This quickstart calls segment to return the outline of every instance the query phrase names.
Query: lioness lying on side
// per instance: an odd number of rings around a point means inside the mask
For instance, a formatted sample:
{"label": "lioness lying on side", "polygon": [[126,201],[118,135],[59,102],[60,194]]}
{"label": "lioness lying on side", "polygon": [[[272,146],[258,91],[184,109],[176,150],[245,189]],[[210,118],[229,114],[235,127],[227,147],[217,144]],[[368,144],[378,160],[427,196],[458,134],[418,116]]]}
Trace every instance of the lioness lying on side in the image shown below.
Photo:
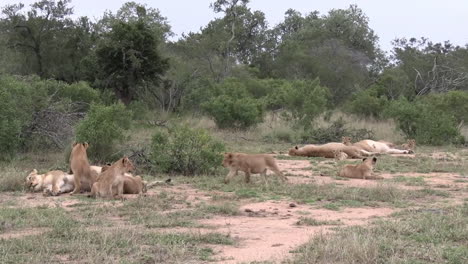
{"label": "lioness lying on side", "polygon": [[261,174],[266,182],[266,173],[268,168],[275,173],[281,180],[286,181],[287,179],[281,172],[278,167],[275,160],[271,155],[265,154],[255,154],[233,153],[225,153],[222,165],[227,168],[229,168],[229,172],[224,181],[227,184],[232,178],[238,174],[238,171],[243,171],[245,174],[245,182],[248,183],[250,182],[250,174]]}
{"label": "lioness lying on side", "polygon": [[74,179],[73,175],[67,174],[63,171],[57,170],[50,171],[44,174],[38,174],[38,170],[34,169],[26,178],[26,184],[29,189],[36,192],[43,191],[44,195],[51,195],[55,196],[62,193],[71,192],[74,188]]}
{"label": "lioness lying on side", "polygon": [[296,146],[292,148],[288,152],[290,156],[320,157],[329,158],[335,158],[337,153],[341,152],[346,154],[346,158],[360,159],[366,156],[370,156],[374,154],[374,153],[352,146],[348,146],[342,143],[331,142],[333,143],[329,143],[321,145],[308,145],[301,147]]}
{"label": "lioness lying on side", "polygon": [[[74,180],[74,174],[68,174],[60,170],[56,170],[50,171],[44,174],[38,174],[38,170],[34,169],[26,178],[26,184],[29,189],[36,192],[43,191],[44,195],[49,195],[56,196],[63,193],[67,193],[73,190],[75,185]],[[96,175],[101,172],[101,167],[97,166],[90,166],[91,172]]]}
{"label": "lioness lying on side", "polygon": [[342,137],[343,144],[350,146],[356,147],[359,149],[374,153],[387,154],[409,154],[413,152],[409,150],[402,150],[394,148],[394,144],[389,142],[383,141],[366,140],[362,140],[353,144],[352,141],[351,137]]}
{"label": "lioness lying on side", "polygon": [[343,177],[361,179],[383,179],[383,177],[379,176],[373,175],[373,168],[377,160],[375,157],[371,159],[369,158],[364,158],[362,163],[357,165],[353,165],[349,164],[344,166],[339,173],[339,176]]}

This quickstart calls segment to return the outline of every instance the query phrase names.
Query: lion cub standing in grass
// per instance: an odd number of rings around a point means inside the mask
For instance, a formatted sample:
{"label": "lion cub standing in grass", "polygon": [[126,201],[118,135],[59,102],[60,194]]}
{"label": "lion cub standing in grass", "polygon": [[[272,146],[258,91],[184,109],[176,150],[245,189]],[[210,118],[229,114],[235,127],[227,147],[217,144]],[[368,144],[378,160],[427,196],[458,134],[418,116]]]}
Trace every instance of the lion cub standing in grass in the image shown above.
{"label": "lion cub standing in grass", "polygon": [[377,160],[374,156],[372,159],[368,158],[364,158],[362,163],[357,165],[353,165],[349,164],[344,166],[339,173],[339,176],[343,177],[361,179],[383,179],[383,177],[379,176],[372,175],[374,166]]}
{"label": "lion cub standing in grass", "polygon": [[[134,170],[133,164],[127,157],[123,157],[125,158],[120,159],[114,163],[108,168],[99,175],[98,181],[93,184],[91,191],[90,197],[95,197],[112,198],[117,194],[117,198],[123,198],[124,182],[125,179],[124,174]],[[115,194],[114,190],[118,191]]]}
{"label": "lion cub standing in grass", "polygon": [[227,184],[232,178],[238,174],[238,171],[243,171],[245,174],[245,182],[248,183],[250,182],[250,173],[256,174],[260,173],[266,181],[266,173],[268,168],[275,173],[281,180],[286,181],[287,179],[281,172],[278,167],[275,160],[271,155],[265,154],[255,154],[233,153],[225,153],[223,163],[222,165],[230,170],[224,181]]}
{"label": "lion cub standing in grass", "polygon": [[75,194],[80,193],[81,189],[85,191],[90,191],[91,187],[96,180],[97,176],[97,173],[92,172],[90,166],[87,156],[87,152],[86,151],[89,146],[89,143],[74,143],[73,146],[70,157],[70,169],[74,176],[74,190],[70,193],[71,195]]}

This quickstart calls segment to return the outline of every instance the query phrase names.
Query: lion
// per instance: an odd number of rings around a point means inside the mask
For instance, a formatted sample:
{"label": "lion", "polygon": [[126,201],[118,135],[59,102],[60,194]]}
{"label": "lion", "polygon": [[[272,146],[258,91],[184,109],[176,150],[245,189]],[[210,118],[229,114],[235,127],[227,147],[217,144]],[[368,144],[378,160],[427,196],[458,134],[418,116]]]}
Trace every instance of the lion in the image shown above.
{"label": "lion", "polygon": [[99,175],[98,181],[93,184],[91,191],[90,197],[94,197],[113,198],[115,194],[115,197],[123,199],[124,185],[125,178],[124,174],[131,171],[135,169],[132,162],[126,157],[124,157],[113,163],[109,168],[108,168]]}
{"label": "lion", "polygon": [[70,169],[74,176],[74,190],[70,193],[71,195],[76,194],[81,192],[81,190],[86,191],[90,191],[91,187],[97,178],[97,173],[93,173],[91,170],[86,151],[89,146],[89,143],[74,143],[73,146],[70,157]]}
{"label": "lion", "polygon": [[335,160],[337,161],[344,160],[348,158],[348,155],[344,152],[341,150],[333,150]]}
{"label": "lion", "polygon": [[347,157],[354,159],[360,159],[366,156],[370,156],[375,153],[364,150],[357,147],[351,146],[347,146],[342,143],[331,142],[333,143],[329,143],[321,145],[307,145],[300,148],[296,146],[288,151],[289,155],[292,156],[320,157],[329,158],[335,158],[335,154],[340,151],[347,155]]}
{"label": "lion", "polygon": [[377,159],[376,157],[371,158],[373,159],[368,158],[364,158],[362,163],[357,165],[353,165],[349,164],[344,166],[339,173],[339,176],[343,177],[361,179],[383,179],[383,177],[379,176],[373,175],[373,169]]}
{"label": "lion", "polygon": [[[142,180],[143,179],[139,176],[133,176],[132,174],[128,173],[124,173],[123,175],[124,179],[123,194],[142,194],[147,192],[147,187],[148,183],[147,182]],[[101,172],[102,173],[109,169],[111,166],[111,164],[107,164],[102,167]],[[114,185],[113,189],[113,193],[117,193],[117,189]]]}
{"label": "lion", "polygon": [[411,151],[413,154],[416,147],[416,143],[415,139],[409,139],[408,141],[407,139],[407,143],[401,145],[401,149]]}
{"label": "lion", "polygon": [[343,144],[347,145],[348,146],[353,146],[365,151],[372,153],[387,154],[407,154],[411,153],[407,150],[402,150],[391,147],[395,145],[394,144],[389,142],[383,141],[366,140],[362,140],[353,144],[352,141],[351,137],[342,137]]}
{"label": "lion", "polygon": [[63,171],[57,170],[50,171],[44,174],[38,174],[38,170],[34,169],[26,178],[26,184],[28,188],[36,192],[43,191],[44,195],[49,195],[56,196],[62,193],[66,193],[72,191],[74,188],[74,179],[73,175],[67,174]]}
{"label": "lion", "polygon": [[238,174],[238,171],[243,171],[245,174],[245,182],[248,183],[250,182],[250,174],[261,174],[266,182],[266,173],[268,168],[275,173],[282,181],[287,181],[287,178],[282,174],[277,165],[275,159],[271,155],[265,154],[256,154],[234,153],[225,153],[224,158],[222,164],[224,167],[229,168],[229,172],[224,181],[227,185],[232,178]]}

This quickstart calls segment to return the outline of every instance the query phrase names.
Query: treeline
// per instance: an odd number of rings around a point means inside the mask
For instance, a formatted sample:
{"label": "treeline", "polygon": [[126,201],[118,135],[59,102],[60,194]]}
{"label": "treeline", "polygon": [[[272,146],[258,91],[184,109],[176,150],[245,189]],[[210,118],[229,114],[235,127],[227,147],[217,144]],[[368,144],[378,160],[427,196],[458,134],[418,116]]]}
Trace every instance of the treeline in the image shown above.
{"label": "treeline", "polygon": [[[169,22],[157,9],[133,2],[126,3],[116,13],[106,12],[97,22],[85,17],[72,19],[72,1],[41,0],[27,8],[20,4],[3,6],[0,21],[0,73],[2,77],[1,98],[15,98],[18,92],[31,93],[33,103],[24,118],[6,118],[14,110],[5,108],[18,107],[26,102],[1,101],[0,119],[17,131],[9,136],[22,139],[39,113],[48,107],[35,105],[36,100],[55,104],[66,99],[76,104],[74,110],[55,107],[54,112],[71,113],[83,117],[92,102],[108,106],[120,100],[129,109],[155,109],[166,112],[198,112],[211,116],[220,128],[246,128],[261,122],[266,111],[280,111],[297,126],[308,129],[316,117],[328,110],[337,108],[363,117],[394,118],[407,137],[416,138],[421,144],[464,143],[459,131],[468,115],[468,47],[459,47],[448,42],[434,43],[425,38],[396,39],[391,54],[386,54],[378,47],[378,37],[369,26],[368,18],[357,6],[352,5],[347,9],[334,9],[325,14],[314,11],[304,14],[291,9],[286,12],[283,21],[275,26],[268,25],[264,13],[250,9],[247,0],[215,0],[211,5],[212,11],[223,15],[211,21],[198,32],[189,32],[176,41],[168,40],[172,34]],[[57,146],[63,141],[52,135]],[[44,87],[44,92],[40,89],[19,87]]]}

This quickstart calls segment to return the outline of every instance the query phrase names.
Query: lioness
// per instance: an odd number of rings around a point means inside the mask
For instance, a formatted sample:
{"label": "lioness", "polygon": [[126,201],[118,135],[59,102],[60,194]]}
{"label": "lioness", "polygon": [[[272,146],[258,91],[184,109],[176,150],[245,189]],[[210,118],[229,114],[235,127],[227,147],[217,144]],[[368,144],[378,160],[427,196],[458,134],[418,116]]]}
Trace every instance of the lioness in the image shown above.
{"label": "lioness", "polygon": [[90,191],[91,187],[96,180],[97,174],[91,172],[91,171],[86,151],[88,147],[88,143],[74,143],[73,146],[70,157],[70,169],[74,176],[74,190],[70,194],[72,195],[78,193],[83,189],[83,191]]}
{"label": "lioness", "polygon": [[340,161],[340,160],[344,160],[348,158],[348,155],[344,152],[341,150],[333,150],[335,160]]}
{"label": "lioness", "polygon": [[377,160],[374,156],[372,159],[368,158],[364,158],[362,163],[357,165],[353,165],[349,164],[344,166],[339,173],[339,176],[344,177],[350,178],[365,179],[383,179],[383,177],[379,176],[372,175],[373,173],[373,168]]}
{"label": "lioness", "polygon": [[408,154],[411,152],[407,150],[402,150],[393,148],[394,144],[389,142],[381,141],[382,142],[371,140],[362,140],[353,144],[352,141],[351,137],[342,137],[343,144],[344,144],[348,146],[353,146],[366,151],[368,152],[384,154]]}
{"label": "lioness", "polygon": [[331,142],[333,143],[329,143],[321,145],[307,145],[300,148],[296,146],[288,151],[289,155],[292,156],[320,157],[329,158],[335,158],[336,151],[340,151],[346,154],[348,158],[359,159],[363,158],[365,156],[369,156],[373,154],[372,152],[369,152],[353,146],[348,146],[342,143]]}
{"label": "lioness", "polygon": [[118,198],[123,198],[125,176],[123,175],[126,173],[134,170],[133,164],[127,157],[123,157],[125,158],[120,159],[114,163],[107,169],[99,175],[98,181],[93,184],[91,191],[90,197],[94,197],[113,198],[114,194]]}
{"label": "lioness", "polygon": [[33,170],[26,178],[26,184],[28,188],[34,191],[42,191],[46,194],[49,194],[55,196],[64,193],[72,191],[74,187],[73,179],[73,175],[66,174],[64,171],[56,170],[50,171],[44,174],[38,174],[37,170],[33,168]]}
{"label": "lioness", "polygon": [[248,183],[250,182],[250,173],[256,174],[260,173],[266,181],[266,173],[268,168],[275,173],[281,180],[286,181],[287,179],[281,172],[277,166],[275,159],[271,155],[265,154],[255,154],[233,153],[225,153],[222,165],[230,170],[224,181],[227,184],[231,179],[233,177],[237,175],[239,170],[245,172],[245,182]]}

